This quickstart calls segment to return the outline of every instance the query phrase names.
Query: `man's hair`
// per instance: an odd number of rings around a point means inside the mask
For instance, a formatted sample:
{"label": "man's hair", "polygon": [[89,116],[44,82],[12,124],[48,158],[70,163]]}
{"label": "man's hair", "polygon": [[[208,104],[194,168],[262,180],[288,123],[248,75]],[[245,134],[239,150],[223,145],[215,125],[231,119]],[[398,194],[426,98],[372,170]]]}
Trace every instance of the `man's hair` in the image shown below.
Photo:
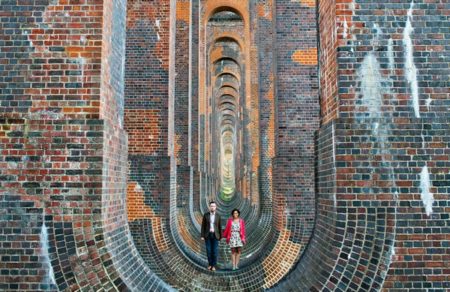
{"label": "man's hair", "polygon": [[213,204],[217,204],[216,203],[215,201],[210,201],[209,205]]}

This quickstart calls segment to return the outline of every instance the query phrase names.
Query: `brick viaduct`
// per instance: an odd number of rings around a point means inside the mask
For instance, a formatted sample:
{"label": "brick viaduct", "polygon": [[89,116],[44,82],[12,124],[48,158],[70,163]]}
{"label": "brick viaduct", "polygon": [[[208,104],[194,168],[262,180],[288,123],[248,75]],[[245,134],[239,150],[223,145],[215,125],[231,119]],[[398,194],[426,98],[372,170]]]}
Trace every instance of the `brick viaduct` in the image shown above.
{"label": "brick viaduct", "polygon": [[[254,291],[450,291],[450,88],[450,3],[446,0],[109,0],[0,0],[0,290],[5,291]],[[240,270],[229,269],[230,253],[224,242],[220,246],[220,271],[208,272],[204,247],[200,239],[200,222],[210,200],[215,200],[224,218],[237,206],[247,223],[248,243],[243,250]]]}

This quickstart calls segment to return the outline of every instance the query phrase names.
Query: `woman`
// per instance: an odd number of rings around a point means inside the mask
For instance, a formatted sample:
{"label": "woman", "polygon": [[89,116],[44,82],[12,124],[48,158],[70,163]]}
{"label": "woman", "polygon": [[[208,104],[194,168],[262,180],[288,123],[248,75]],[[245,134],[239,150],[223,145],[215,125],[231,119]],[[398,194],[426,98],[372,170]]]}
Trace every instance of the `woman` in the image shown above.
{"label": "woman", "polygon": [[240,261],[241,250],[246,241],[245,225],[244,220],[240,218],[240,212],[238,209],[234,209],[231,213],[232,217],[228,219],[226,227],[223,235],[226,239],[226,243],[230,245],[232,256],[231,254],[232,262],[232,269],[234,270],[238,269],[239,259]]}

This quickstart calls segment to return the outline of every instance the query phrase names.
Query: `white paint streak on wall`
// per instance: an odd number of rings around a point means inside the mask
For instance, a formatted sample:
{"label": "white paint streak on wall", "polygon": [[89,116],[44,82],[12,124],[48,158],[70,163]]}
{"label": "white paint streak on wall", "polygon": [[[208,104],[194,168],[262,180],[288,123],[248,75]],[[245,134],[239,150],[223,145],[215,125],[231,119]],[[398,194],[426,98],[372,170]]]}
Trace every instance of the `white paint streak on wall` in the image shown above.
{"label": "white paint streak on wall", "polygon": [[375,23],[374,25],[374,29],[375,29],[377,34],[376,35],[377,39],[380,39],[382,34],[382,30],[381,29],[378,25],[378,24]]}
{"label": "white paint streak on wall", "polygon": [[426,105],[428,110],[430,110],[430,106],[432,101],[431,97],[428,97],[427,101],[426,99]]}
{"label": "white paint streak on wall", "polygon": [[432,207],[434,202],[434,198],[432,193],[430,191],[430,181],[429,174],[427,166],[423,166],[420,177],[421,198],[424,205],[427,216],[430,216],[432,212]]}
{"label": "white paint streak on wall", "polygon": [[361,87],[360,89],[362,97],[362,106],[366,107],[371,116],[381,113],[382,97],[383,91],[382,83],[383,79],[380,72],[380,67],[378,62],[376,58],[371,51],[364,59],[362,64],[358,71],[358,76],[361,83]]}
{"label": "white paint streak on wall", "polygon": [[388,43],[388,49],[387,53],[389,64],[389,69],[391,74],[394,74],[395,72],[395,64],[393,48],[393,42],[392,38],[389,38]]}
{"label": "white paint streak on wall", "polygon": [[43,279],[44,284],[51,284],[56,285],[55,277],[54,276],[54,272],[51,264],[50,261],[48,250],[49,250],[48,235],[48,230],[45,224],[46,223],[43,223],[41,229],[40,237],[41,253],[43,260],[44,265],[47,269],[47,275],[45,275],[44,280]]}
{"label": "white paint streak on wall", "polygon": [[347,39],[348,33],[348,26],[347,21],[345,18],[344,21],[343,28],[344,26],[343,34],[343,38],[346,39]]}
{"label": "white paint streak on wall", "polygon": [[412,13],[414,5],[414,2],[412,1],[409,9],[407,15],[407,20],[405,28],[403,34],[403,43],[405,50],[405,72],[408,83],[409,83],[413,101],[414,112],[416,117],[420,119],[419,102],[419,98],[417,76],[417,70],[413,60],[413,44],[410,36],[413,31],[413,28],[411,23],[412,19]]}

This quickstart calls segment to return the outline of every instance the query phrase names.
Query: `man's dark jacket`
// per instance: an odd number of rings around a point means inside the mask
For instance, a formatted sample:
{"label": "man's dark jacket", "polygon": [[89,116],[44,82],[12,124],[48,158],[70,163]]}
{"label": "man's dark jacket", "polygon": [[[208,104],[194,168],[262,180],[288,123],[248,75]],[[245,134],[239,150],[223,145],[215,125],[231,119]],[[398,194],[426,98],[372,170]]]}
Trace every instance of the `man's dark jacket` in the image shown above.
{"label": "man's dark jacket", "polygon": [[[208,236],[210,227],[210,212],[208,212],[203,215],[201,230],[201,237],[205,238],[205,240]],[[222,228],[220,215],[216,212],[215,215],[214,230],[215,236],[217,240],[220,240],[222,236]]]}

